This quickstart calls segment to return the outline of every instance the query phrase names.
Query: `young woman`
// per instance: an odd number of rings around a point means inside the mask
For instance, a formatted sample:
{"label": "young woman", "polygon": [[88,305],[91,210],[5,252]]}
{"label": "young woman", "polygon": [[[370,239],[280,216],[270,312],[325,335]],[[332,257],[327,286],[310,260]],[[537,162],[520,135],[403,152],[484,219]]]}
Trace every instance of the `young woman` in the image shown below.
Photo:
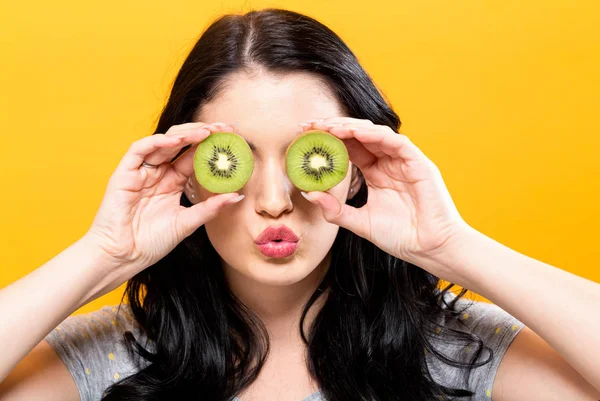
{"label": "young woman", "polygon": [[[154,134],[133,143],[109,180],[105,197],[88,233],[45,265],[0,291],[0,342],[6,346],[0,361],[0,400],[243,400],[479,400],[597,400],[600,396],[600,343],[600,285],[515,252],[470,227],[458,214],[436,166],[404,135],[397,133],[401,122],[341,38],[312,18],[285,10],[270,9],[219,18],[202,35],[181,68]],[[292,185],[285,172],[285,150],[294,137],[309,129],[324,129],[345,141],[351,160],[347,178],[328,192],[303,193]],[[237,193],[214,195],[202,188],[195,179],[191,158],[198,144],[216,131],[233,131],[243,136],[252,149],[256,165],[249,182]],[[79,307],[127,282],[127,302],[84,315],[68,316]],[[271,240],[286,239],[294,243],[291,254],[274,256],[255,244],[263,233]],[[469,301],[440,284],[440,278],[482,294],[497,305]]]}

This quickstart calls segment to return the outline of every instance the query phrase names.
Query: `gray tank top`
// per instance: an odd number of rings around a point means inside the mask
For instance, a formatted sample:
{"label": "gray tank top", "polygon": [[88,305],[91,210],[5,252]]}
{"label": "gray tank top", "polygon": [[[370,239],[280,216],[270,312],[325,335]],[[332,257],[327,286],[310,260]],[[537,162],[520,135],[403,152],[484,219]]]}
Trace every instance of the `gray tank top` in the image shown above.
{"label": "gray tank top", "polygon": [[[57,353],[72,374],[80,395],[81,401],[98,401],[110,385],[135,373],[144,367],[148,362],[137,356],[128,354],[122,337],[125,331],[131,331],[142,345],[147,344],[147,349],[153,350],[151,341],[147,340],[140,326],[136,322],[127,304],[107,306],[90,313],[69,316],[44,338]],[[491,401],[493,382],[502,357],[514,338],[524,325],[518,320],[496,305],[462,298],[457,303],[457,310],[462,311],[458,319],[441,322],[445,327],[473,333],[481,337],[485,345],[493,349],[493,360],[478,368],[474,368],[466,383],[463,378],[466,370],[446,365],[431,355],[426,353],[426,359],[431,375],[436,382],[450,387],[465,388],[475,393],[471,401]],[[441,327],[440,336],[431,339],[435,348],[447,356],[466,362],[470,360],[469,352],[474,352],[466,346],[444,341]],[[326,401],[319,391],[300,401]],[[484,350],[477,361],[484,361],[490,357]],[[446,297],[448,303],[456,296],[449,291]],[[234,401],[244,401],[237,398]]]}

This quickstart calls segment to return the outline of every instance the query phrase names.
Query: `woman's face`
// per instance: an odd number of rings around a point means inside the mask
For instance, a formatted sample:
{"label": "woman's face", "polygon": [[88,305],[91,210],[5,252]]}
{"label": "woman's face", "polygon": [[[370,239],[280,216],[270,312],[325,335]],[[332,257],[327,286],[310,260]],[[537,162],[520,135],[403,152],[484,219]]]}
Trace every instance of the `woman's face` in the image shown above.
{"label": "woman's face", "polygon": [[[262,73],[252,77],[245,75],[235,75],[221,94],[199,110],[193,121],[235,123],[237,133],[254,146],[254,171],[249,181],[238,193],[246,196],[240,203],[227,206],[212,220],[205,225],[209,239],[221,258],[226,276],[230,278],[234,276],[273,286],[287,286],[298,282],[308,277],[322,274],[329,264],[327,256],[338,231],[338,226],[325,221],[318,207],[307,201],[287,177],[285,167],[285,151],[290,142],[303,131],[298,124],[311,119],[343,115],[340,107],[317,78],[308,74],[294,74],[279,78]],[[268,227],[288,226],[299,239],[295,252],[289,256],[281,257],[265,256],[254,241]],[[352,169],[341,183],[329,191],[343,203],[347,200]],[[193,176],[186,190],[188,200],[192,191],[199,202],[213,195],[200,186]]]}

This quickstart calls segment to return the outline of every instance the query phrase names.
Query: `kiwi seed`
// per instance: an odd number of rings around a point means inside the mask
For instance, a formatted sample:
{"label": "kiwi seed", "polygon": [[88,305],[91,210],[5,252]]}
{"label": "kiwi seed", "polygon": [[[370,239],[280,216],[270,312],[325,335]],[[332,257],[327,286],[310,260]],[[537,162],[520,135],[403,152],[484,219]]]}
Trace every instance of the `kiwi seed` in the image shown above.
{"label": "kiwi seed", "polygon": [[245,140],[238,134],[231,132],[216,132],[211,134],[199,144],[194,154],[193,163],[195,176],[200,185],[209,191],[215,193],[226,193],[238,191],[247,183],[251,176],[254,168],[254,161],[251,149]]}
{"label": "kiwi seed", "polygon": [[286,169],[288,177],[296,187],[304,191],[325,191],[339,184],[346,176],[348,169],[349,155],[343,142],[338,138],[328,132],[320,130],[311,130],[299,135],[289,146],[286,152]]}

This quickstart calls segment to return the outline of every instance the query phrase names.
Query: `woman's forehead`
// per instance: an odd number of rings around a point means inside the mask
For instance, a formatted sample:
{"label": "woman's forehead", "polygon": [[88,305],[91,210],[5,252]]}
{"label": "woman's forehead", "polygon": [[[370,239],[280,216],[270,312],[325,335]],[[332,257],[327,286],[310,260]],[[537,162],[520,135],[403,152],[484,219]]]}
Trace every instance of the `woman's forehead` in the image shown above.
{"label": "woman's forehead", "polygon": [[262,75],[250,77],[242,75],[228,80],[219,95],[203,106],[195,120],[208,123],[213,122],[235,123],[238,133],[257,147],[266,146],[268,141],[287,143],[300,133],[301,129],[298,124],[316,118],[326,118],[341,115],[341,109],[337,101],[320,80],[309,74],[294,74],[279,77],[268,75]]}

